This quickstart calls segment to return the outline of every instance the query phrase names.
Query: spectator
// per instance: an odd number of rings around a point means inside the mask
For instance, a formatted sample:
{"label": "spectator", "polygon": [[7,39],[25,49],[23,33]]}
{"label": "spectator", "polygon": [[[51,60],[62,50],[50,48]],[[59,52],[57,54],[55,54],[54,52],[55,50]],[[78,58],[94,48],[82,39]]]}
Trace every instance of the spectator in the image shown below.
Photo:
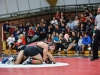
{"label": "spectator", "polygon": [[58,10],[57,12],[54,17],[55,17],[56,20],[60,20],[60,14]]}
{"label": "spectator", "polygon": [[78,16],[75,16],[75,21],[74,19],[75,26],[79,25],[79,21]]}
{"label": "spectator", "polygon": [[20,33],[20,30],[17,30],[14,35],[15,39],[15,41],[17,41],[19,37]]}
{"label": "spectator", "polygon": [[65,24],[63,22],[60,27],[60,31],[61,29],[63,36],[65,33]]}
{"label": "spectator", "polygon": [[94,27],[89,20],[87,23],[86,30],[87,33],[88,31],[88,34],[91,38],[92,36]]}
{"label": "spectator", "polygon": [[19,48],[22,44],[21,45],[22,41],[21,39],[23,35],[21,35],[23,34],[19,35],[17,42],[15,44],[15,49],[17,50],[17,54],[20,50]]}
{"label": "spectator", "polygon": [[36,27],[33,25],[31,25],[33,31],[35,31]]}
{"label": "spectator", "polygon": [[52,34],[52,30],[50,25],[49,27],[48,25],[47,34]]}
{"label": "spectator", "polygon": [[75,53],[79,54],[81,52],[82,48],[82,40],[83,36],[81,35],[80,34],[80,39],[78,41],[78,45],[77,45]]}
{"label": "spectator", "polygon": [[40,35],[40,31],[39,33],[38,28],[37,26],[34,34],[34,35],[39,37]]}
{"label": "spectator", "polygon": [[6,36],[7,39],[9,35],[10,26],[8,21],[7,20],[3,26],[4,33]]}
{"label": "spectator", "polygon": [[36,27],[39,32],[41,31],[41,27],[39,23],[38,23]]}
{"label": "spectator", "polygon": [[41,26],[46,23],[43,18],[42,20],[41,18],[40,26]]}
{"label": "spectator", "polygon": [[61,42],[59,46],[61,50],[59,50],[59,55],[60,53],[60,51],[68,48],[69,44],[69,43],[63,36],[63,34],[60,34],[59,37]]}
{"label": "spectator", "polygon": [[14,33],[15,40],[19,40],[15,38],[17,38],[17,36],[16,36],[18,29],[19,31],[18,27],[16,27]]}
{"label": "spectator", "polygon": [[77,46],[78,40],[78,39],[75,32],[72,32],[72,41],[66,51],[67,51]]}
{"label": "spectator", "polygon": [[87,7],[84,12],[85,15],[86,13],[86,17],[89,16],[89,9]]}
{"label": "spectator", "polygon": [[65,31],[70,32],[70,27],[69,29],[68,25],[65,26]]}
{"label": "spectator", "polygon": [[25,37],[27,34],[26,28],[24,26],[22,33],[22,35],[23,33]]}
{"label": "spectator", "polygon": [[28,31],[30,26],[31,26],[30,23],[27,23],[25,27],[26,27],[26,31]]}
{"label": "spectator", "polygon": [[86,22],[86,17],[84,17],[84,14],[81,14],[80,22]]}
{"label": "spectator", "polygon": [[60,42],[59,35],[60,34],[56,33],[56,37],[55,35],[53,39],[54,43],[59,43]]}
{"label": "spectator", "polygon": [[65,19],[66,19],[64,14],[62,13],[64,12],[61,12],[61,16],[60,21],[61,25],[63,23],[65,23]]}
{"label": "spectator", "polygon": [[10,54],[11,52],[11,48],[14,46],[15,38],[13,35],[12,33],[10,37],[8,37],[7,41],[9,46]]}
{"label": "spectator", "polygon": [[54,30],[52,34],[52,38],[53,40],[56,35],[55,31]]}
{"label": "spectator", "polygon": [[21,43],[22,45],[26,45],[26,43],[25,36],[22,34],[20,34]]}
{"label": "spectator", "polygon": [[41,27],[40,34],[41,40],[44,40],[46,36],[46,24],[43,24]]}
{"label": "spectator", "polygon": [[73,19],[69,19],[69,22],[67,24],[71,31],[74,31],[75,29],[75,23],[71,20]]}
{"label": "spectator", "polygon": [[85,32],[86,30],[86,28],[83,22],[82,24],[81,22],[80,26],[80,30],[81,32]]}
{"label": "spectator", "polygon": [[67,31],[66,30],[64,37],[68,42],[69,36],[69,35]]}
{"label": "spectator", "polygon": [[23,31],[23,24],[19,24],[18,28],[19,28],[21,34]]}
{"label": "spectator", "polygon": [[82,42],[82,55],[84,52],[84,48],[87,46],[90,51],[91,49],[91,45],[92,41],[91,38],[86,34],[88,33],[84,33],[84,36]]}
{"label": "spectator", "polygon": [[56,24],[55,29],[54,31],[59,34],[62,32],[58,25],[57,26]]}
{"label": "spectator", "polygon": [[55,18],[54,16],[53,19],[51,22],[51,23],[53,26],[58,25],[58,22]]}
{"label": "spectator", "polygon": [[33,32],[32,27],[29,27],[28,33],[27,37],[28,35],[28,40],[29,42],[34,35],[34,30]]}
{"label": "spectator", "polygon": [[93,24],[94,24],[95,20],[95,16],[91,13],[89,13],[90,19],[91,19]]}
{"label": "spectator", "polygon": [[78,36],[81,32],[81,29],[82,27],[82,31],[84,31],[84,26],[80,27],[82,26],[80,26],[80,23],[76,26],[75,31],[77,34]]}
{"label": "spectator", "polygon": [[92,24],[92,18],[89,16],[86,17],[86,22],[90,21]]}
{"label": "spectator", "polygon": [[57,32],[53,39],[53,43],[55,43],[57,47],[55,51],[53,51],[57,53],[60,49],[61,51],[61,48],[59,48],[60,43],[59,34]]}
{"label": "spectator", "polygon": [[30,40],[30,41],[26,43],[29,43],[34,42],[40,40],[39,38],[40,36],[40,31],[39,33],[37,26],[35,29],[34,35]]}
{"label": "spectator", "polygon": [[45,42],[49,45],[51,45],[53,42],[51,35],[52,34],[47,34],[47,36],[45,40]]}

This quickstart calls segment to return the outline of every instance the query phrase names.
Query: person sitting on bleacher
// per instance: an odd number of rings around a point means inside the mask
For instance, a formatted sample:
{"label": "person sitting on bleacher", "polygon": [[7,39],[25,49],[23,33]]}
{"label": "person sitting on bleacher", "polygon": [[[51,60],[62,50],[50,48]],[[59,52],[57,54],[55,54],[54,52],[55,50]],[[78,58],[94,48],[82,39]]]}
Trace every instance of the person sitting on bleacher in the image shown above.
{"label": "person sitting on bleacher", "polygon": [[81,35],[79,36],[78,45],[77,44],[76,49],[75,54],[79,54],[81,52],[82,48],[82,42],[83,38],[82,40],[83,36]]}
{"label": "person sitting on bleacher", "polygon": [[28,36],[27,41],[29,42],[34,35],[34,30],[32,30],[32,27],[29,27],[28,33],[27,36]]}
{"label": "person sitting on bleacher", "polygon": [[68,23],[67,24],[71,31],[74,31],[76,26],[75,25],[74,21],[70,18]]}
{"label": "person sitting on bleacher", "polygon": [[46,43],[49,45],[51,45],[53,42],[51,34],[47,34],[47,36],[45,40],[45,44]]}
{"label": "person sitting on bleacher", "polygon": [[58,22],[55,18],[54,16],[53,19],[51,22],[52,25],[54,26],[58,24]]}
{"label": "person sitting on bleacher", "polygon": [[14,46],[15,38],[13,35],[12,33],[10,37],[8,37],[7,42],[9,46],[10,54],[11,52],[11,48]]}
{"label": "person sitting on bleacher", "polygon": [[[60,33],[59,37],[61,42],[59,46],[60,46],[61,50],[64,50],[68,48],[69,44],[68,40],[65,39],[62,33],[61,35]],[[58,53],[60,54],[60,52],[61,54],[60,49]]]}
{"label": "person sitting on bleacher", "polygon": [[57,47],[55,51],[53,52],[56,53],[60,50],[62,49],[60,48],[59,47],[60,43],[59,34],[57,32],[56,34],[53,38],[53,43],[55,43]]}
{"label": "person sitting on bleacher", "polygon": [[17,41],[20,35],[20,30],[16,30],[14,33],[15,41]]}
{"label": "person sitting on bleacher", "polygon": [[22,34],[20,34],[19,38],[16,43],[15,46],[15,47],[18,53],[20,51],[19,48],[21,45],[26,45],[26,43],[25,36]]}
{"label": "person sitting on bleacher", "polygon": [[79,37],[77,37],[75,32],[72,32],[72,41],[69,45],[66,51],[66,52],[71,49],[77,46],[78,38]]}
{"label": "person sitting on bleacher", "polygon": [[85,31],[83,36],[85,37],[83,37],[82,46],[82,54],[84,54],[84,49],[87,45],[89,51],[90,49],[91,51],[91,47],[90,47],[92,42],[91,38],[88,36],[86,32]]}

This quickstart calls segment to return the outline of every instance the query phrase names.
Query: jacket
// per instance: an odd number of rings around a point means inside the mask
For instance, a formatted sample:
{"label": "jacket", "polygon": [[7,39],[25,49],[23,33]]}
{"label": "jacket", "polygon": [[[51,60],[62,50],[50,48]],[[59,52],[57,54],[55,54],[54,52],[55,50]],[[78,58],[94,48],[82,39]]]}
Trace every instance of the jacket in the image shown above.
{"label": "jacket", "polygon": [[89,36],[85,37],[87,38],[83,37],[82,42],[84,45],[92,44],[91,43],[92,41],[90,37]]}

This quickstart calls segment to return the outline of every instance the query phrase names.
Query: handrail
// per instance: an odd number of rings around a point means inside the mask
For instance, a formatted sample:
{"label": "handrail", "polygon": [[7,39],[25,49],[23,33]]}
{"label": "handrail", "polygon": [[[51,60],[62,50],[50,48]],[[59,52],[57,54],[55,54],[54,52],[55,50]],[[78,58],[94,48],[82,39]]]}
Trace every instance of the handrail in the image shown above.
{"label": "handrail", "polygon": [[[27,10],[17,12],[7,13],[9,14],[4,14],[0,15],[1,16],[9,15],[16,14],[14,15],[18,14],[17,15],[23,12],[29,13],[33,13],[31,12],[32,10],[35,14],[35,10],[39,10],[42,11],[44,9],[45,11],[48,7],[50,11],[51,8],[53,7],[49,6],[47,7],[45,7],[33,9]],[[74,6],[79,6],[84,5],[82,6],[87,5],[95,5],[100,4],[100,3],[92,3],[88,4],[79,4],[69,5],[65,5],[55,6],[53,6],[58,8],[61,7]],[[64,7],[64,9],[65,9],[65,8]],[[38,11],[38,12],[39,12],[40,11]]]}

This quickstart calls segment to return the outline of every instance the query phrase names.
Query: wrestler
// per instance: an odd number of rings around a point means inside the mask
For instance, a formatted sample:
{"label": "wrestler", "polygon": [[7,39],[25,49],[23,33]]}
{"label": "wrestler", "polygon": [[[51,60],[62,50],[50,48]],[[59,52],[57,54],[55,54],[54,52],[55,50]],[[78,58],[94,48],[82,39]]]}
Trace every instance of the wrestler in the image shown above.
{"label": "wrestler", "polygon": [[[21,64],[21,63],[25,65],[26,64],[30,64],[28,63],[35,64],[42,64],[44,62],[43,59],[43,49],[38,47],[39,46],[33,47],[35,46],[24,46],[20,49],[22,49],[19,53],[15,61],[13,61],[14,64]],[[47,55],[45,62],[45,63],[49,63],[53,62],[55,65],[56,62],[52,55],[48,52],[47,51],[46,57]],[[9,58],[8,62],[9,61],[11,61],[12,62],[13,58]],[[29,57],[31,58],[28,58]]]}

